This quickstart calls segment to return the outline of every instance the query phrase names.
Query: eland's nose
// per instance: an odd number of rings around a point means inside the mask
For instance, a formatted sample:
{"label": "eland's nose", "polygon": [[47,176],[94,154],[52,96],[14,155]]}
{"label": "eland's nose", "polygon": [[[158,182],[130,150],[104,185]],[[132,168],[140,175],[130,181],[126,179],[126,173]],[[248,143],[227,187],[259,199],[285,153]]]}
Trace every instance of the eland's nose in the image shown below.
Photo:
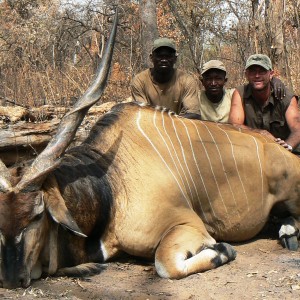
{"label": "eland's nose", "polygon": [[0,282],[0,288],[13,289],[21,287],[23,288],[27,288],[30,284],[30,278],[28,278],[28,279],[23,276],[17,276],[16,278],[6,279],[1,279]]}

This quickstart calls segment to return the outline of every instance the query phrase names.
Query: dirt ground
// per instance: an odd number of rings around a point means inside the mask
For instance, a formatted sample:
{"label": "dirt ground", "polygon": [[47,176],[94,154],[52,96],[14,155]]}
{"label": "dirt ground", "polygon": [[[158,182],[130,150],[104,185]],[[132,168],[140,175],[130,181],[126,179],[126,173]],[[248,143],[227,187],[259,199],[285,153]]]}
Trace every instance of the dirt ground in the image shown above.
{"label": "dirt ground", "polygon": [[115,262],[108,263],[101,274],[88,278],[81,279],[67,278],[49,278],[41,279],[32,283],[31,287],[24,289],[8,290],[0,289],[0,299],[7,299],[80,299],[102,299],[109,300],[116,299],[151,300],[164,299],[171,300],[175,299],[184,300],[203,299],[207,300],[212,299],[230,300],[241,299],[300,299],[300,252],[290,252],[282,247],[277,241],[275,232],[265,231],[254,240],[239,244],[233,244],[238,253],[236,260],[217,269],[193,275],[181,280],[171,280],[159,278],[155,271],[153,263],[141,261],[131,257],[123,258]]}

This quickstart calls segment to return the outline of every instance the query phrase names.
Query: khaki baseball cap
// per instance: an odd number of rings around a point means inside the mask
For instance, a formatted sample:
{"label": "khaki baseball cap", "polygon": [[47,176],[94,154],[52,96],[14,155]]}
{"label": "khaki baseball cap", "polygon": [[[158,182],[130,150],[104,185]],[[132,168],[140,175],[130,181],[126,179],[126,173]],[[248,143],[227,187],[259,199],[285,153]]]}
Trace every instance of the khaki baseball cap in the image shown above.
{"label": "khaki baseball cap", "polygon": [[253,65],[257,65],[262,67],[267,70],[272,70],[272,63],[270,59],[267,55],[261,54],[254,54],[249,57],[246,63],[245,69],[247,69],[251,66]]}
{"label": "khaki baseball cap", "polygon": [[152,51],[153,52],[159,48],[162,47],[167,47],[173,49],[176,53],[176,46],[174,41],[168,38],[158,38],[160,39],[156,39],[153,44]]}
{"label": "khaki baseball cap", "polygon": [[209,61],[204,64],[203,65],[201,71],[201,75],[202,75],[206,72],[211,69],[216,69],[224,71],[226,74],[226,69],[224,64],[221,61],[217,60],[211,60]]}

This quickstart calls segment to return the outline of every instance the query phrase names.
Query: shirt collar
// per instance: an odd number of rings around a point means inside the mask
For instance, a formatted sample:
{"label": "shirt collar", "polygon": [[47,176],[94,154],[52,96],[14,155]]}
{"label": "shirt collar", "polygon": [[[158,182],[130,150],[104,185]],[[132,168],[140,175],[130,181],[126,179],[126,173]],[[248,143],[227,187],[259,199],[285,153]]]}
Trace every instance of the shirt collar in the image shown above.
{"label": "shirt collar", "polygon": [[[249,84],[248,83],[246,90],[244,92],[244,98],[253,98],[252,95],[252,90]],[[271,103],[274,107],[274,104],[275,100],[273,87],[271,85],[271,93],[270,95],[268,104]]]}

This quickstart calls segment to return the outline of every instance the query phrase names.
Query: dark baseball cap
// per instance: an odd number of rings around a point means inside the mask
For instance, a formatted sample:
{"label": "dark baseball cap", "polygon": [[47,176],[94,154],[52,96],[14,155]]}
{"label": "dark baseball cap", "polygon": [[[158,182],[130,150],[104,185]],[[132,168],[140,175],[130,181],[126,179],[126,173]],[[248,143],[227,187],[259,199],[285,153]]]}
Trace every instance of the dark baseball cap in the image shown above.
{"label": "dark baseball cap", "polygon": [[176,52],[176,46],[174,41],[168,38],[158,38],[160,39],[156,39],[153,44],[152,51],[153,52],[159,48],[162,47],[166,47],[170,48]]}
{"label": "dark baseball cap", "polygon": [[271,60],[270,59],[267,55],[261,54],[254,54],[249,57],[246,63],[245,69],[247,69],[251,66],[253,65],[257,65],[262,67],[267,70],[271,70],[273,69]]}
{"label": "dark baseball cap", "polygon": [[201,75],[202,75],[206,72],[211,69],[216,69],[224,71],[226,74],[226,69],[224,64],[221,61],[217,60],[211,60],[209,61],[204,64],[203,65],[201,71]]}

